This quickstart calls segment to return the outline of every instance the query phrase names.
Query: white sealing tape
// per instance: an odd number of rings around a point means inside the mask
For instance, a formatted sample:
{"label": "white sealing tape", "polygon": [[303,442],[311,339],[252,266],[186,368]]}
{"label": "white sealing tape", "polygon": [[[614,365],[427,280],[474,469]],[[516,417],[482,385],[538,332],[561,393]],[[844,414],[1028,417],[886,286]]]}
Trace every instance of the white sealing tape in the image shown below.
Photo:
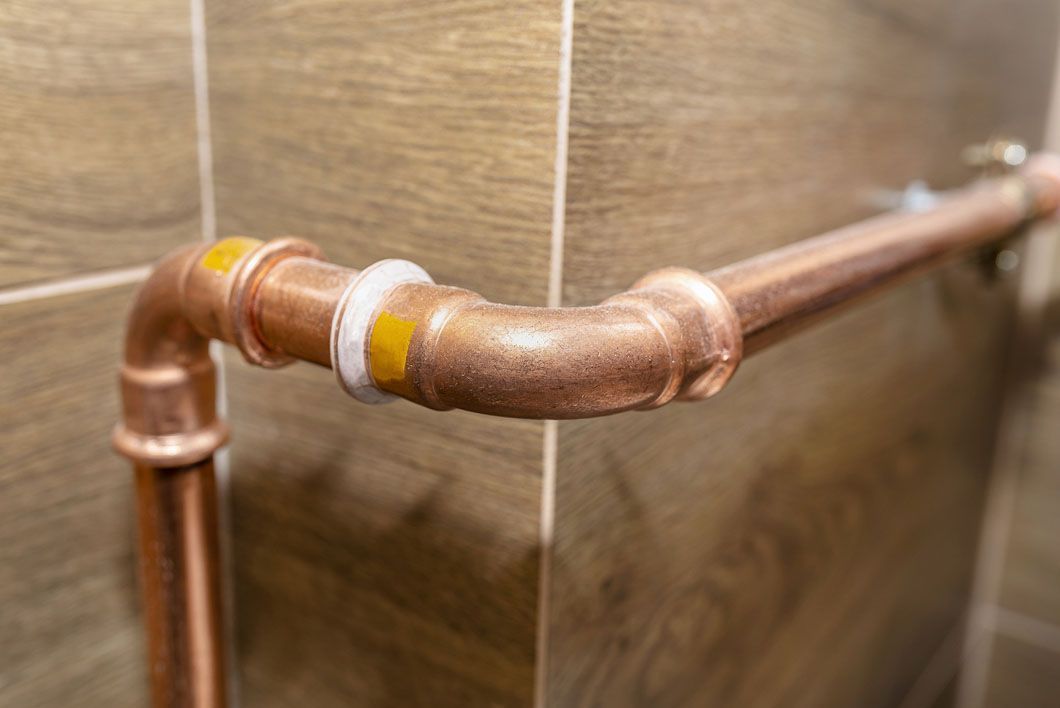
{"label": "white sealing tape", "polygon": [[398,259],[388,259],[374,263],[359,273],[344,292],[333,319],[330,342],[332,363],[338,380],[343,389],[360,401],[372,404],[384,403],[395,400],[397,396],[377,388],[371,375],[368,360],[368,347],[374,315],[387,292],[397,285],[408,283],[422,283],[433,284],[433,280],[424,269],[412,262]]}

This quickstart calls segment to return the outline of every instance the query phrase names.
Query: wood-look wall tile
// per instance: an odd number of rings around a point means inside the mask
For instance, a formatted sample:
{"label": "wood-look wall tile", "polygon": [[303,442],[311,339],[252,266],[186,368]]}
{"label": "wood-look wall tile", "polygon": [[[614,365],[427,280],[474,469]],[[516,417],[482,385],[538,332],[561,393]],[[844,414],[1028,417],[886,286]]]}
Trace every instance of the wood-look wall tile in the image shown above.
{"label": "wood-look wall tile", "polygon": [[551,621],[549,704],[579,706],[887,706],[897,704],[964,610],[972,569],[1000,380],[983,375],[985,368],[947,365],[954,350],[966,361],[994,362],[1001,356],[1009,296],[979,290],[977,269],[964,264],[937,279],[921,281],[745,362],[730,389],[710,401],[602,420],[560,424]]}
{"label": "wood-look wall tile", "polygon": [[[232,356],[228,389],[236,437],[231,450],[239,643],[244,699],[255,706],[310,705],[531,705],[536,618],[542,424],[418,410],[406,403],[375,409],[347,399],[328,372],[302,367],[279,373],[249,372]],[[303,0],[208,2],[207,9],[213,138],[220,232],[263,237],[294,234],[315,240],[335,262],[360,267],[386,257],[404,257],[424,265],[438,282],[470,287],[507,302],[544,304],[548,284],[560,36],[560,3],[362,0],[340,3]]]}
{"label": "wood-look wall tile", "polygon": [[926,179],[937,188],[959,184],[975,176],[958,159],[963,146],[996,134],[1015,134],[1040,144],[1053,58],[1057,9],[1052,0],[1021,0],[1003,5],[985,0],[893,0],[853,3],[842,0],[743,2],[739,0],[664,0],[647,4],[633,0],[579,0],[576,8],[564,262],[565,303],[589,304],[627,287],[647,269],[677,264],[707,270],[877,213],[880,191],[902,189],[914,179]]}
{"label": "wood-look wall tile", "polygon": [[208,2],[213,129],[220,228],[223,234],[244,233],[265,238],[293,234],[314,239],[337,262],[359,267],[387,257],[409,258],[425,266],[438,282],[478,289],[493,299],[543,305],[547,290],[553,187],[560,30],[560,3],[510,2],[359,0],[345,3],[241,0],[234,2]]}
{"label": "wood-look wall tile", "polygon": [[[708,403],[560,425],[548,691],[553,706],[884,706],[897,704],[962,613],[967,599],[1001,384],[1012,288],[986,286],[975,266],[963,264],[911,285],[743,364],[730,390]],[[1057,8],[1035,0],[1009,7],[1005,18],[980,1],[792,2],[579,1],[576,9],[563,283],[565,304],[588,304],[625,287],[648,268],[678,264],[707,270],[864,217],[878,210],[878,194],[923,177],[942,187],[972,178],[957,158],[963,145],[1007,130],[1038,140],[1043,118],[1009,108],[1014,95],[1033,103],[1048,89]],[[998,62],[996,48],[1020,30],[1024,39],[1012,61]]]}
{"label": "wood-look wall tile", "polygon": [[1053,328],[1049,332],[1055,333],[1032,390],[1024,448],[1018,462],[1015,504],[1012,511],[999,603],[1005,607],[1060,627],[1060,500],[1060,318],[1056,318]]}
{"label": "wood-look wall tile", "polygon": [[5,325],[0,341],[0,547],[0,705],[24,708],[63,706],[115,708],[147,705],[145,637],[137,608],[135,513],[130,466],[110,449],[110,431],[118,417],[117,372],[121,347],[121,316],[132,293],[128,287],[2,306],[0,316]]}
{"label": "wood-look wall tile", "polygon": [[531,705],[536,617],[542,423],[425,410],[403,402],[384,407],[365,406],[340,393],[331,372],[304,364],[282,372],[253,371],[233,358],[228,365],[231,416],[236,428],[231,460],[238,641],[243,700],[254,706],[314,705],[426,706]]}
{"label": "wood-look wall tile", "polygon": [[199,193],[188,2],[181,0],[154,0],[130,3],[123,0],[74,0],[58,3],[10,0],[0,7],[0,86],[0,254],[0,287],[57,278],[87,271],[142,264],[199,235]]}
{"label": "wood-look wall tile", "polygon": [[1060,654],[1007,636],[997,636],[994,640],[991,664],[983,708],[1051,708],[1056,705],[1060,689]]}

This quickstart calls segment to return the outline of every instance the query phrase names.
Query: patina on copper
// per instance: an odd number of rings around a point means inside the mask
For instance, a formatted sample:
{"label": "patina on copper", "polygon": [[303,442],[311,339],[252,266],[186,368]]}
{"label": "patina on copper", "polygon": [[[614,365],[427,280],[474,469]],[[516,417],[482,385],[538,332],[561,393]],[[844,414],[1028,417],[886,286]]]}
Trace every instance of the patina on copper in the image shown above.
{"label": "patina on copper", "polygon": [[[1031,219],[1053,214],[1060,204],[1060,161],[1039,155],[1017,174],[976,183],[924,213],[885,215],[707,273],[674,268],[649,273],[629,290],[588,308],[517,307],[490,303],[469,290],[409,281],[381,291],[370,342],[382,321],[400,323],[406,334],[398,359],[389,359],[386,381],[370,368],[377,387],[434,409],[460,408],[495,415],[536,418],[580,418],[660,406],[673,399],[700,399],[717,393],[733,375],[741,359],[834,309],[964,252],[1003,238]],[[263,244],[243,238],[183,249],[164,259],[140,291],[129,318],[122,375],[123,421],[114,432],[114,446],[136,464],[146,622],[149,630],[154,704],[156,708],[223,708],[224,673],[213,452],[227,440],[227,429],[215,413],[215,370],[206,346],[211,337],[236,345],[249,362],[272,368],[299,359],[330,367],[332,330],[357,271],[324,262],[318,248],[291,237]]]}

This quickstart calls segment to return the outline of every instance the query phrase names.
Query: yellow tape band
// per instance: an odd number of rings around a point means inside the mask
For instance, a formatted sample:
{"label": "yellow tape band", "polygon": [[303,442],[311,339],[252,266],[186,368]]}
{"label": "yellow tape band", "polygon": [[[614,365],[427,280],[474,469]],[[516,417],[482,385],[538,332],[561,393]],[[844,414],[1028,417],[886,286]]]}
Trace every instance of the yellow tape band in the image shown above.
{"label": "yellow tape band", "polygon": [[369,348],[369,360],[371,376],[378,385],[404,382],[407,356],[413,334],[417,326],[416,322],[403,320],[383,311],[377,318],[371,333]]}
{"label": "yellow tape band", "polygon": [[264,243],[257,239],[245,237],[231,237],[220,241],[206,253],[202,260],[202,265],[207,268],[222,273],[228,273],[237,262],[250,251]]}

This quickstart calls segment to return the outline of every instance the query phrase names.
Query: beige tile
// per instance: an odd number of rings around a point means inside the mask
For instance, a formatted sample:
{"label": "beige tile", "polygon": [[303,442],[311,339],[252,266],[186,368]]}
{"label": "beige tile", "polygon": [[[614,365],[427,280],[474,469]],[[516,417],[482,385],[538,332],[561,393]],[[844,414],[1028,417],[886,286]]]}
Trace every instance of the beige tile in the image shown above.
{"label": "beige tile", "polygon": [[[912,284],[743,364],[731,389],[707,403],[560,425],[549,683],[550,704],[580,706],[890,706],[898,703],[956,622],[967,600],[1000,389],[1012,288],[986,286],[974,265],[962,264]],[[944,186],[969,179],[956,157],[962,145],[1005,128],[1038,138],[1041,113],[1013,112],[1009,84],[1019,68],[1019,99],[1033,104],[1048,87],[1056,8],[1033,0],[1014,9],[998,24],[996,7],[977,2],[791,2],[579,1],[576,5],[564,286],[566,304],[589,303],[626,286],[648,268],[676,264],[708,269],[860,219],[875,211],[872,194],[922,177]],[[1017,56],[998,62],[996,46],[1018,46]]]}
{"label": "beige tile", "polygon": [[457,413],[436,413],[404,403],[370,408],[341,394],[330,372],[304,364],[282,372],[252,370],[230,357],[228,365],[231,416],[236,428],[232,452],[232,487],[239,657],[244,701],[255,706],[284,706],[306,701],[316,707],[360,705],[529,705],[532,685],[537,589],[542,424]]}
{"label": "beige tile", "polygon": [[1005,636],[995,636],[984,708],[1051,708],[1055,706],[1060,695],[1060,654]]}
{"label": "beige tile", "polygon": [[117,379],[123,312],[132,292],[128,287],[4,306],[0,311],[5,326],[0,341],[0,547],[0,705],[26,707],[76,706],[107,708],[142,706],[147,703],[144,640],[138,609],[135,556],[135,514],[130,467],[110,450],[109,433],[117,418]]}
{"label": "beige tile", "polygon": [[[366,407],[341,394],[330,373],[304,366],[280,373],[248,371],[231,356],[229,392],[236,435],[232,453],[239,648],[245,702],[264,707],[304,703],[319,708],[349,705],[530,705],[536,622],[542,424],[419,410],[404,402],[385,408]],[[427,268],[438,282],[462,285],[509,302],[544,304],[548,280],[559,59],[560,3],[514,2],[254,2],[207,2],[212,114],[220,231],[265,237],[295,233],[320,243],[335,262],[360,267],[385,257],[409,257]]]}
{"label": "beige tile", "polygon": [[336,261],[359,268],[381,258],[404,257],[422,264],[440,282],[478,289],[491,298],[543,305],[547,289],[556,122],[560,3],[444,0],[404,2],[370,0],[336,3],[283,0],[274,4],[242,0],[208,3],[213,128],[220,230],[264,237],[292,234],[313,238]]}
{"label": "beige tile", "polygon": [[57,278],[70,274],[147,263],[176,245],[199,237],[199,202],[188,8],[187,0],[156,0],[129,3],[122,0],[75,0],[58,3],[12,0],[0,7],[0,85],[4,86],[0,109],[0,287]]}
{"label": "beige tile", "polygon": [[1019,464],[1017,490],[1003,574],[1000,605],[1060,626],[1060,366],[1054,364],[1041,373],[1041,379],[1035,387],[1029,417],[1026,445]]}

